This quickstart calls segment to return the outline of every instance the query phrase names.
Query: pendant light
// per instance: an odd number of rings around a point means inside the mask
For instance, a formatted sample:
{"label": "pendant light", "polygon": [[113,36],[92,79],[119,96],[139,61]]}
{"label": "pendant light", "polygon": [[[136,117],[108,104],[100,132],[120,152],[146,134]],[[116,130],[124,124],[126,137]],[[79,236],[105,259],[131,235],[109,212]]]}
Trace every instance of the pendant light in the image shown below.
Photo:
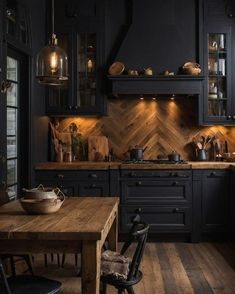
{"label": "pendant light", "polygon": [[41,49],[37,56],[36,61],[36,77],[41,84],[58,86],[62,85],[64,81],[68,80],[68,60],[66,52],[61,48],[57,45],[58,41],[54,32],[54,0],[52,0],[52,32],[51,36],[49,40],[49,44]]}

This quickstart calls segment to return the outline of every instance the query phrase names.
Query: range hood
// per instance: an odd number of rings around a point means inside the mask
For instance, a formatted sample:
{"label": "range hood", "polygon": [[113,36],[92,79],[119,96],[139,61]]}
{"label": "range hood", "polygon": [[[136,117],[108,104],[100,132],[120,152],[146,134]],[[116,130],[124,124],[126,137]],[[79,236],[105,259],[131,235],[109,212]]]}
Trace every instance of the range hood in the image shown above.
{"label": "range hood", "polygon": [[[137,69],[140,73],[145,68],[152,67],[154,75],[150,76],[138,75],[140,76],[130,76],[127,74],[122,74],[117,76],[109,75],[107,77],[110,85],[109,92],[115,95],[122,94],[177,94],[202,95],[205,77],[202,75],[196,76],[179,74],[181,66],[186,62],[199,62],[198,57],[199,48],[198,33],[197,29],[199,12],[198,5],[198,0],[163,0],[159,1],[153,0],[146,0],[144,4],[142,0],[125,0],[129,4],[126,8],[126,12],[125,25],[121,25],[122,28],[116,36],[116,42],[112,49],[113,54],[109,59],[108,66],[117,61],[121,61],[125,66],[125,73],[130,69]],[[160,75],[167,70],[176,74],[171,76]]]}

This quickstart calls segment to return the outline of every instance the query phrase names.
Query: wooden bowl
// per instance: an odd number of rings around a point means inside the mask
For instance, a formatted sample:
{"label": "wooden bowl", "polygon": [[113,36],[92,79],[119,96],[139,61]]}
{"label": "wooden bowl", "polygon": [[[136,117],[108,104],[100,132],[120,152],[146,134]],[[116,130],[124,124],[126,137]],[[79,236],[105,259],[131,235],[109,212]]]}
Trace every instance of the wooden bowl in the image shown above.
{"label": "wooden bowl", "polygon": [[185,74],[194,75],[199,75],[201,72],[201,68],[199,64],[198,63],[189,62],[185,63],[182,67],[183,71]]}
{"label": "wooden bowl", "polygon": [[64,201],[64,197],[63,199],[58,198],[56,199],[42,199],[44,200],[27,199],[21,198],[20,201],[22,208],[29,214],[49,214],[57,212],[61,207]]}
{"label": "wooden bowl", "polygon": [[115,62],[110,66],[108,71],[110,75],[121,75],[123,72],[125,68],[124,64],[121,62],[117,61]]}

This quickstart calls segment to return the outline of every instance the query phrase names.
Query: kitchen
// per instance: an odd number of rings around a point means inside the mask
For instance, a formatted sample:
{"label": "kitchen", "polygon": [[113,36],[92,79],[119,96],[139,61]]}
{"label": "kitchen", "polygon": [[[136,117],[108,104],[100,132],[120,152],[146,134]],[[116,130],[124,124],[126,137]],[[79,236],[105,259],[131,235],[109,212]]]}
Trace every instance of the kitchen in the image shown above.
{"label": "kitchen", "polygon": [[[52,10],[52,1],[0,1],[2,25],[0,32],[1,40],[1,80],[0,175],[3,191],[7,185],[9,199],[20,198],[23,188],[32,188],[42,184],[46,187],[57,187],[67,196],[80,196],[119,197],[119,240],[124,241],[131,226],[131,221],[137,212],[145,222],[151,224],[143,263],[144,280],[134,287],[137,293],[154,293],[157,288],[162,293],[185,293],[176,270],[184,277],[186,289],[191,293],[204,289],[205,293],[221,292],[228,287],[231,293],[235,293],[233,282],[234,272],[234,208],[233,192],[235,137],[233,72],[235,44],[233,34],[235,9],[233,1],[217,0],[144,1],[104,1],[56,0]],[[37,78],[36,58],[41,49],[46,45],[53,31],[57,35],[58,43],[68,54],[68,80],[57,86],[43,85],[44,80]],[[190,276],[186,265],[200,269],[194,281]],[[149,282],[148,267],[154,268],[154,286]],[[20,75],[14,74],[15,60],[20,64]],[[20,100],[19,106],[10,100],[17,94]],[[231,280],[223,278],[223,270],[230,274]],[[150,256],[157,259],[150,267]],[[164,271],[164,265],[168,268],[169,276]],[[214,266],[206,265],[206,260],[211,262]],[[54,14],[54,30],[51,22]],[[206,272],[218,278],[213,279]]]}

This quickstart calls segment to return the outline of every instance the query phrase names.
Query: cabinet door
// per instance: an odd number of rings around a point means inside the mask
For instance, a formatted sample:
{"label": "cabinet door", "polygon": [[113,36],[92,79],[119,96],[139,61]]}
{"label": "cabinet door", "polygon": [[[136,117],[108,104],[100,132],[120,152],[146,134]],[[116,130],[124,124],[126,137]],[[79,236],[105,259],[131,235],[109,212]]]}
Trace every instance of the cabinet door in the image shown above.
{"label": "cabinet door", "polygon": [[205,60],[205,71],[206,79],[204,107],[204,122],[221,123],[232,124],[233,122],[232,116],[233,116],[231,105],[232,98],[231,85],[231,40],[232,34],[230,25],[226,25],[222,22],[217,24],[207,24],[204,39],[205,49],[204,53],[206,57]]}
{"label": "cabinet door", "polygon": [[224,232],[228,229],[229,215],[229,175],[228,171],[220,170],[215,170],[211,171],[203,171],[202,182],[202,232]]}
{"label": "cabinet door", "polygon": [[165,204],[166,205],[170,205],[175,203],[180,204],[191,203],[191,194],[192,196],[191,187],[191,181],[185,181],[174,179],[175,180],[170,179],[163,181],[155,181],[136,179],[138,180],[121,181],[121,203],[131,204],[132,203],[139,203],[159,205]]}
{"label": "cabinet door", "polygon": [[150,232],[154,233],[154,232],[158,233],[160,232],[164,233],[171,232],[190,232],[191,228],[192,221],[191,212],[191,208],[187,207],[179,207],[175,206],[171,207],[167,206],[162,207],[152,206],[151,207],[142,205],[143,206],[125,205],[120,205],[120,230],[123,234],[129,231],[131,226],[131,221],[136,214],[137,211],[140,211],[141,219],[146,222],[150,225]]}

